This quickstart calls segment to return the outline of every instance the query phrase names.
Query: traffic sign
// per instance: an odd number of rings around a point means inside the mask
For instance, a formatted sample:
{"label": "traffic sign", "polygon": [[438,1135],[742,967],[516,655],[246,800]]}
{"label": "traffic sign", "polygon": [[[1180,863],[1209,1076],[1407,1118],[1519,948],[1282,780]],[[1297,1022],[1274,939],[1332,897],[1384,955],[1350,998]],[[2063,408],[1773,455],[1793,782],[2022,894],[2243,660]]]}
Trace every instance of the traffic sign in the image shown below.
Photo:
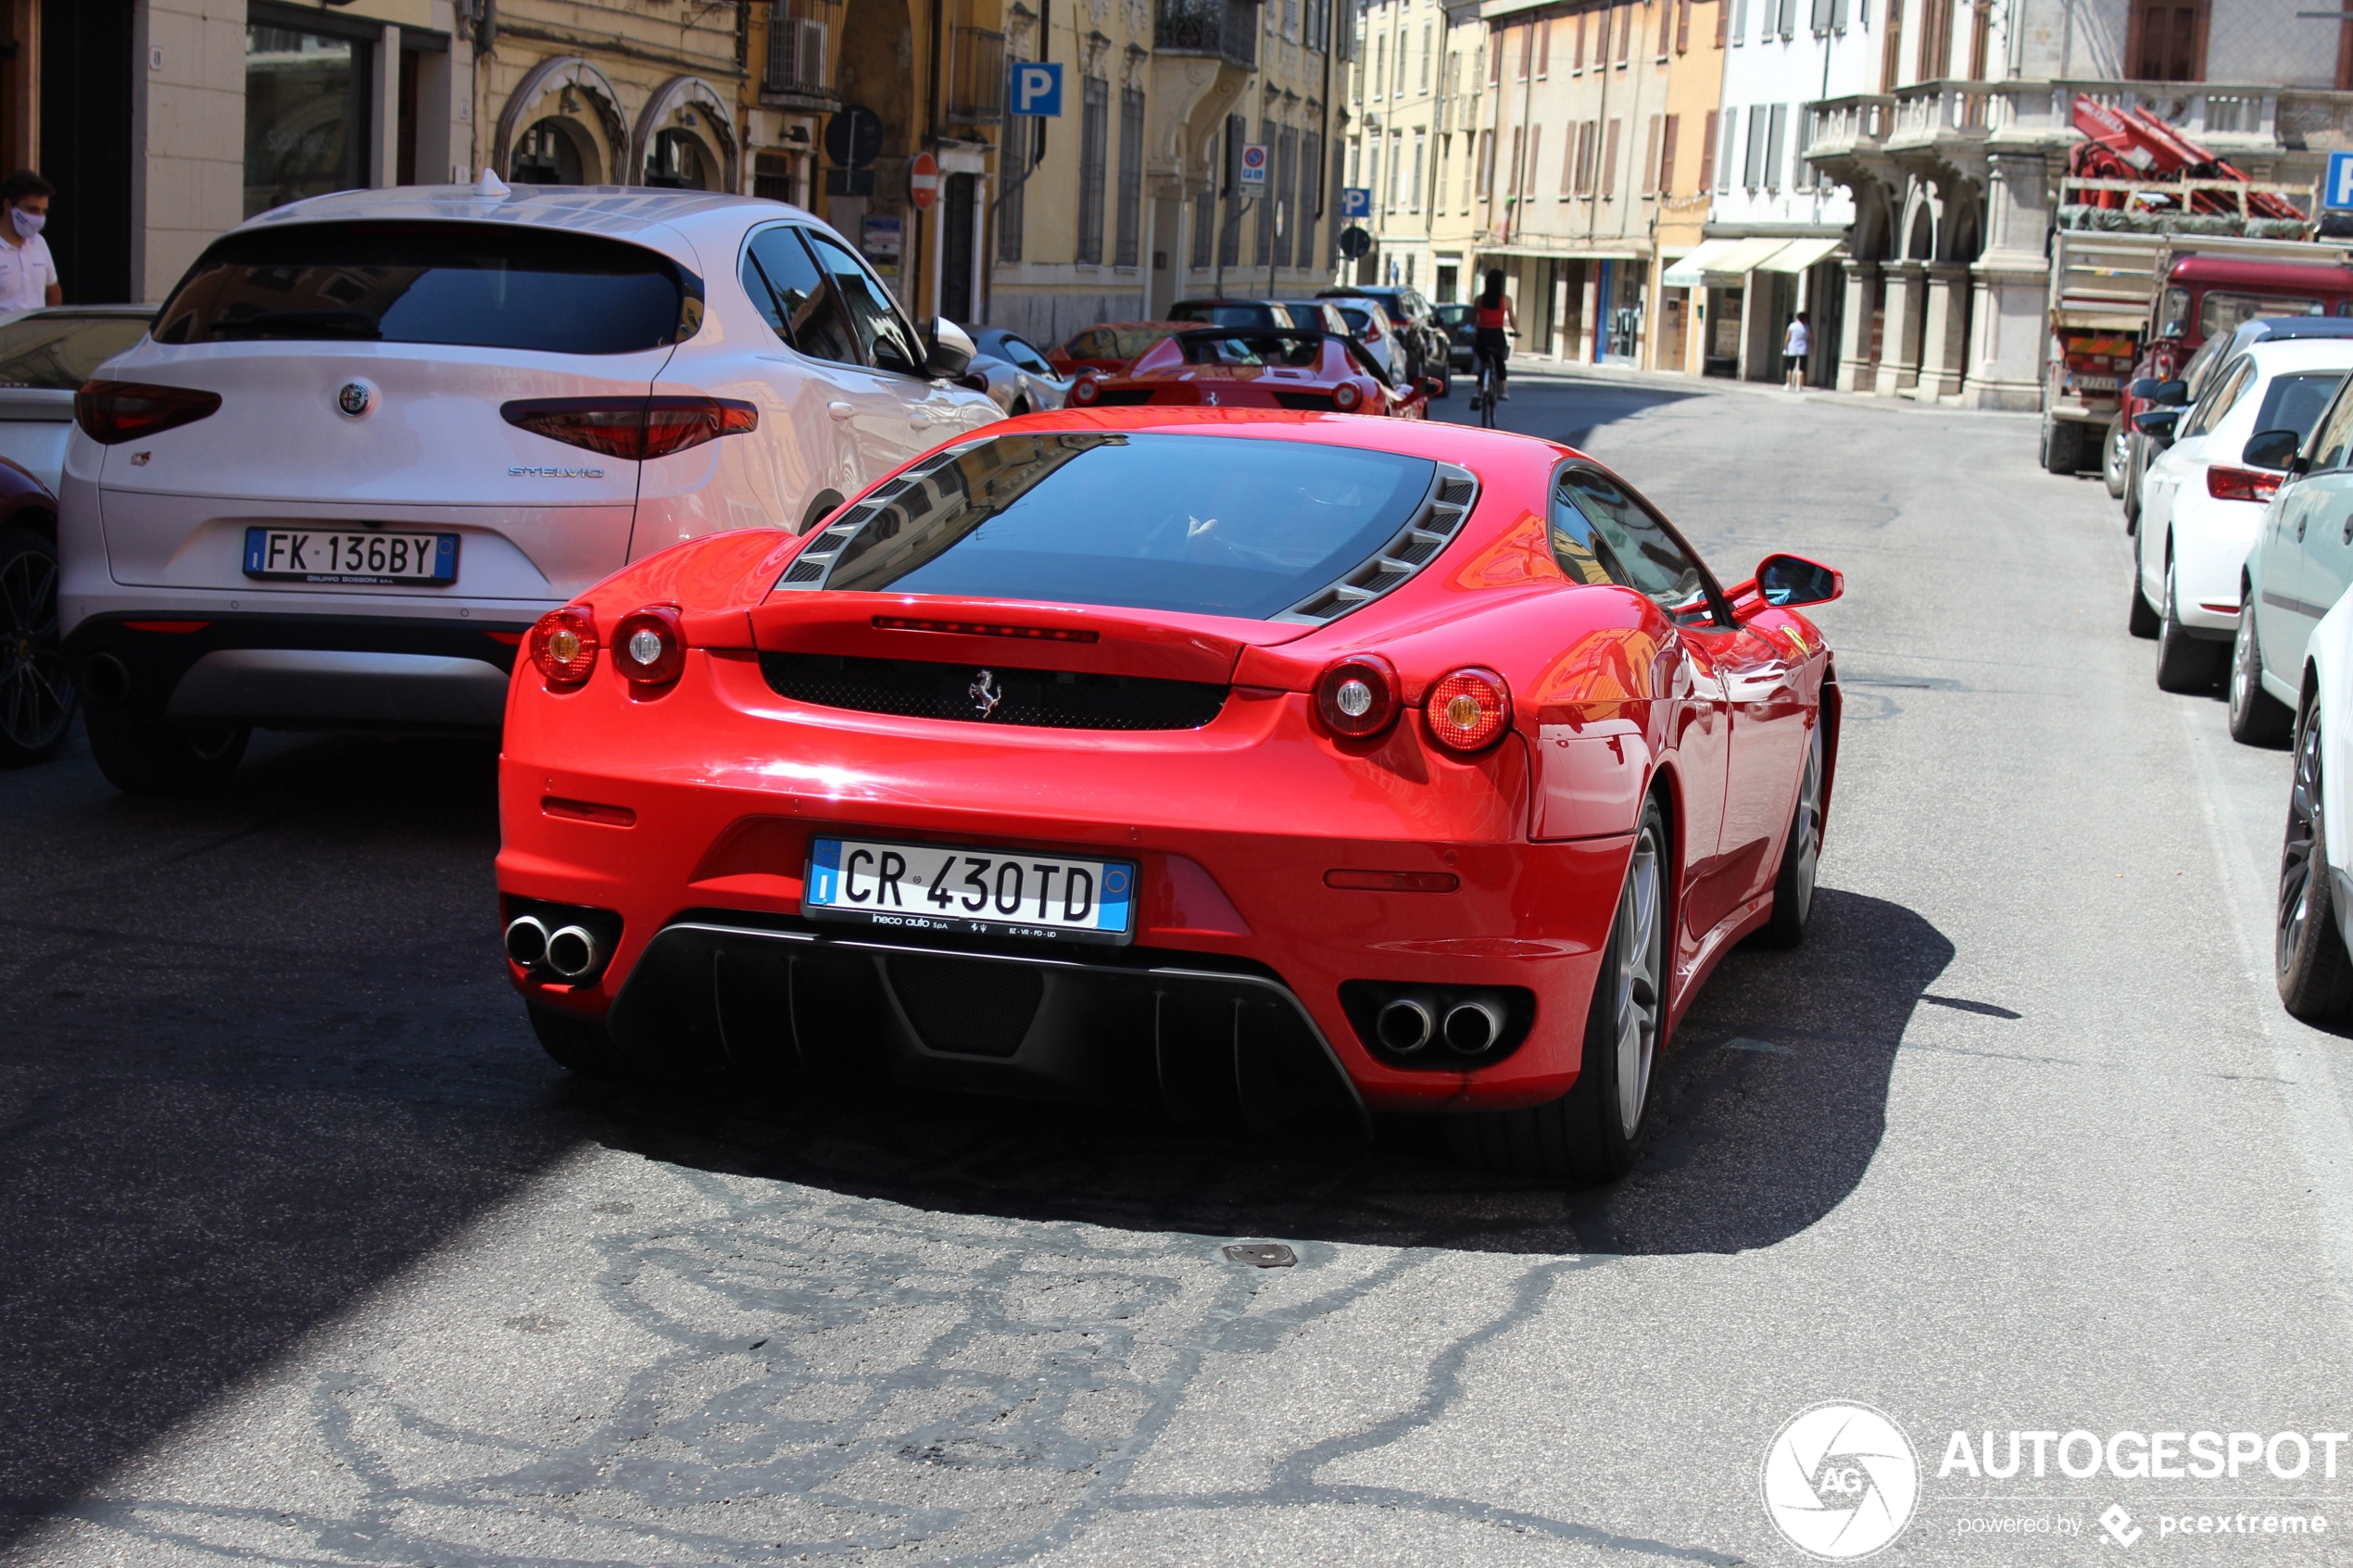
{"label": "traffic sign", "polygon": [[1241,147],[1239,178],[1239,184],[1245,187],[1255,187],[1262,191],[1267,182],[1267,147],[1264,144],[1246,144]]}
{"label": "traffic sign", "polygon": [[911,164],[909,177],[911,200],[918,210],[929,210],[937,201],[940,180],[938,166],[931,154],[925,152],[917,155]]}
{"label": "traffic sign", "polygon": [[831,116],[827,123],[824,137],[826,153],[836,168],[862,169],[872,163],[879,154],[884,141],[884,125],[878,114],[863,106],[850,105]]}
{"label": "traffic sign", "polygon": [[1012,113],[1017,116],[1056,118],[1062,116],[1062,65],[1053,63],[1033,62],[1015,62],[1012,67]]}
{"label": "traffic sign", "polygon": [[1372,236],[1362,227],[1352,226],[1343,230],[1339,237],[1339,247],[1343,257],[1352,260],[1361,258],[1372,248]]}
{"label": "traffic sign", "polygon": [[2353,152],[2339,151],[2329,154],[2322,206],[2331,209],[2353,208]]}
{"label": "traffic sign", "polygon": [[1373,193],[1370,187],[1343,187],[1341,194],[1340,217],[1348,220],[1368,218],[1373,214]]}

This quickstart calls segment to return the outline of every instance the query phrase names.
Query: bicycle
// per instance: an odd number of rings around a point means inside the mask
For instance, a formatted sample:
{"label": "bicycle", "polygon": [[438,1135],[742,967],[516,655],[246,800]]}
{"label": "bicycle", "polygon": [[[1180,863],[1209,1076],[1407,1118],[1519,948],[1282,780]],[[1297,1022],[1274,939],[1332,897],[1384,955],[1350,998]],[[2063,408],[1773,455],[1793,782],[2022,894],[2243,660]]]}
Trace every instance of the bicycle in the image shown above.
{"label": "bicycle", "polygon": [[1496,384],[1501,378],[1499,358],[1491,351],[1479,354],[1477,388],[1472,404],[1478,412],[1480,428],[1493,429],[1496,422],[1496,407],[1499,400]]}

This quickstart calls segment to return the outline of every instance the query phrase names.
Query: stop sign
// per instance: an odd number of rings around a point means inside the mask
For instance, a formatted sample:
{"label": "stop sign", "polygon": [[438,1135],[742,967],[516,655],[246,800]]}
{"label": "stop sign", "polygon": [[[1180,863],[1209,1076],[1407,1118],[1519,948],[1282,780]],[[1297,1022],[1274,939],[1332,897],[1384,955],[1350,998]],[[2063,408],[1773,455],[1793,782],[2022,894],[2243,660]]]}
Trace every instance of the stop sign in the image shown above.
{"label": "stop sign", "polygon": [[912,161],[910,168],[910,188],[912,200],[919,210],[930,210],[937,199],[939,183],[939,171],[936,159],[928,153],[920,153]]}

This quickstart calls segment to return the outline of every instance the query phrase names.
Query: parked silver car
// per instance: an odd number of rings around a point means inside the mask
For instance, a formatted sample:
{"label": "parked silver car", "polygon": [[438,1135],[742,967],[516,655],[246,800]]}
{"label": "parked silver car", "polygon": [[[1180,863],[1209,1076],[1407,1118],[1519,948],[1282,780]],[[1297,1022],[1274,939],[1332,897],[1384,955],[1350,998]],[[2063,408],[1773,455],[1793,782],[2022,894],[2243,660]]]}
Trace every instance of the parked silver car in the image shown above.
{"label": "parked silver car", "polygon": [[965,385],[987,393],[1008,416],[1059,409],[1064,407],[1073,382],[1058,374],[1040,350],[1015,332],[1000,328],[968,326],[964,328],[978,350],[962,380]]}

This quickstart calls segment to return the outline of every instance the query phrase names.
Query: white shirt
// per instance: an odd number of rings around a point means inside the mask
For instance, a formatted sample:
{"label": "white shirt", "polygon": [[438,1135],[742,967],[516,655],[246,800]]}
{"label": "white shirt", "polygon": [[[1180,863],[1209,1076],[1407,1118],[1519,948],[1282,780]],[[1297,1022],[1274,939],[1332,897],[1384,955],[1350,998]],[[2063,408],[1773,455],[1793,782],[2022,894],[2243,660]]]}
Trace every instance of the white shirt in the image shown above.
{"label": "white shirt", "polygon": [[[46,305],[46,288],[59,281],[51,254],[44,236],[35,235],[19,245],[0,242],[0,312],[41,307]],[[0,216],[0,222],[6,222],[5,216]]]}
{"label": "white shirt", "polygon": [[1810,345],[1810,337],[1808,328],[1805,322],[1793,320],[1789,324],[1785,340],[1785,354],[1789,356],[1802,356],[1807,353]]}

